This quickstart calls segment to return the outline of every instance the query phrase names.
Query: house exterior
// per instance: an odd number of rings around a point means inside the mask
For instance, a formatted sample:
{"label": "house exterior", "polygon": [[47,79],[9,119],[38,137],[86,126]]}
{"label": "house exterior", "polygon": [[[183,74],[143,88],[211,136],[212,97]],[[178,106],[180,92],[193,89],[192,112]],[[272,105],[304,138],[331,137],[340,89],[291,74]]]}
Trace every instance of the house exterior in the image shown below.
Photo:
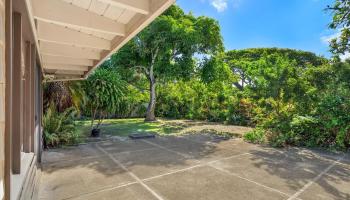
{"label": "house exterior", "polygon": [[0,0],[0,200],[35,199],[35,192],[40,174],[40,164],[42,148],[42,82],[49,81],[81,80],[87,78],[90,73],[124,45],[170,6],[174,3],[175,0]]}

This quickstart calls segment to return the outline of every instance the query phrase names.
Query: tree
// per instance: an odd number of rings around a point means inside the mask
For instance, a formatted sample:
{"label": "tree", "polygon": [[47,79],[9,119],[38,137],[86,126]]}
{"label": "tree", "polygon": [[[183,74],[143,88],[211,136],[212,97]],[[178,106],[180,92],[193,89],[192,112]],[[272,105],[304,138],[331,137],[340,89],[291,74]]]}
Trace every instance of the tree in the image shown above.
{"label": "tree", "polygon": [[312,98],[317,95],[316,88],[306,77],[310,70],[316,69],[328,64],[328,60],[322,57],[317,56],[313,53],[290,49],[268,48],[254,48],[256,49],[235,50],[227,52],[226,55],[225,61],[230,67],[232,71],[237,77],[237,81],[233,83],[234,86],[249,96],[261,101],[259,102],[272,106],[271,111],[274,111],[278,114],[284,104],[294,104],[294,102],[298,102],[301,110],[307,109],[311,109],[312,105],[310,102]]}
{"label": "tree", "polygon": [[332,6],[328,6],[327,9],[329,11],[333,14],[333,19],[331,23],[329,25],[330,28],[335,30],[340,31],[340,36],[335,38],[330,41],[331,52],[337,56],[341,54],[345,55],[343,54],[349,53],[350,47],[350,0],[336,0],[334,4]]}
{"label": "tree", "polygon": [[224,51],[223,53],[218,54],[209,58],[205,58],[200,70],[201,80],[205,83],[209,83],[218,82],[231,84],[236,81],[236,77],[233,74],[231,70],[229,65],[225,62],[224,61],[225,55]]}
{"label": "tree", "polygon": [[177,6],[173,6],[135,37],[110,59],[106,65],[112,68],[116,68],[127,77],[129,82],[134,81],[136,73],[139,80],[147,79],[150,96],[145,121],[155,121],[156,93],[156,85],[161,81],[185,79],[190,77],[194,74],[202,59],[195,59],[194,56],[203,58],[204,57],[213,55],[223,50],[222,38],[220,34],[220,28],[218,22],[208,17],[195,17],[191,14],[186,14]]}
{"label": "tree", "polygon": [[[223,62],[227,63],[237,78],[237,81],[233,83],[236,88],[243,90],[245,87],[256,88],[258,89],[261,78],[268,78],[269,74],[274,74],[273,76],[280,79],[281,82],[282,80],[281,74],[277,75],[274,73],[282,73],[282,68],[286,68],[287,65],[294,65],[289,67],[289,71],[293,70],[294,66],[299,72],[300,73],[311,67],[315,67],[323,65],[327,63],[327,59],[318,56],[313,53],[297,50],[290,49],[270,48],[254,48],[252,49],[237,50],[227,51]],[[277,83],[278,86],[281,83]],[[298,77],[296,76],[290,76],[293,77]]]}
{"label": "tree", "polygon": [[[107,116],[109,114],[114,113],[119,103],[121,98],[124,94],[125,87],[126,87],[125,83],[121,79],[119,75],[111,71],[102,68],[97,70],[93,74],[89,76],[85,83],[85,92],[87,97],[87,101],[86,108],[90,110],[91,120],[91,129],[98,129],[102,122]],[[98,119],[98,123],[94,126],[95,119]]]}
{"label": "tree", "polygon": [[78,113],[85,102],[85,96],[84,91],[82,87],[82,82],[78,81],[69,81],[65,82],[49,82],[45,84],[44,85],[43,95],[44,97],[44,111],[48,110],[52,103],[55,107],[58,112],[62,112],[66,109],[71,108],[69,107],[74,107]]}

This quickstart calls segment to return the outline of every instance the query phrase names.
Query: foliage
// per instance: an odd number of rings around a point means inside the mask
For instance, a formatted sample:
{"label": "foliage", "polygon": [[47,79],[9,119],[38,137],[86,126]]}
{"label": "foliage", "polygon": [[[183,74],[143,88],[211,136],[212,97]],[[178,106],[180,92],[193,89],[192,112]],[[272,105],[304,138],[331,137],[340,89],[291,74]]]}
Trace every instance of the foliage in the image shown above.
{"label": "foliage", "polygon": [[248,141],[249,142],[257,144],[265,143],[265,130],[260,128],[257,128],[249,132],[244,135],[244,140]]}
{"label": "foliage", "polygon": [[[272,49],[263,48],[232,51],[227,52],[224,61],[230,69],[235,78],[228,79],[225,72],[216,76],[202,71],[200,77],[204,82],[197,78],[189,80],[170,82],[165,83],[157,91],[158,96],[157,100],[158,104],[156,112],[158,116],[162,117],[196,119],[223,122],[231,124],[256,126],[260,127],[256,131],[247,135],[247,139],[257,143],[263,141],[261,136],[263,132],[265,140],[274,146],[296,145],[301,146],[316,146],[345,149],[349,146],[349,104],[349,82],[350,78],[349,63],[331,63],[326,59],[307,52],[285,49],[272,48]],[[222,55],[216,58],[211,58],[211,67],[218,69],[225,65],[220,61]]]}
{"label": "foliage", "polygon": [[159,105],[156,110],[157,116],[161,117],[176,118],[196,119],[214,121],[226,121],[230,111],[230,106],[236,103],[232,97],[234,90],[233,88],[222,83],[218,83],[218,82],[207,85],[200,81],[195,79],[190,81],[180,81],[172,83],[168,83],[157,90],[158,96],[157,101]]}
{"label": "foliage", "polygon": [[[185,79],[191,78],[194,74],[201,61],[200,59],[194,59],[194,55],[203,57],[213,55],[223,50],[223,45],[218,22],[210,18],[201,16],[197,18],[191,14],[185,14],[178,6],[174,5],[159,17],[127,44],[116,54],[110,60],[106,65],[108,68],[118,69],[129,82],[141,82],[143,88],[148,87],[150,97],[145,120],[154,121],[155,117],[154,113],[156,105],[156,85],[162,82],[173,80]],[[133,85],[141,85],[139,83]]]}
{"label": "foliage", "polygon": [[148,93],[144,91],[141,91],[132,85],[128,85],[125,89],[125,94],[128,94],[122,96],[119,103],[118,103],[116,111],[114,117],[119,118],[129,118],[144,117],[147,109],[148,95]]}
{"label": "foliage", "polygon": [[51,82],[45,83],[43,88],[44,102],[43,101],[44,107],[44,111],[46,111],[50,106],[51,105],[56,105],[56,110],[60,112],[62,112],[66,109],[73,107],[79,112],[81,107],[84,105],[85,101],[85,96],[84,91],[82,87],[82,82],[78,81],[69,81],[65,82]]}
{"label": "foliage", "polygon": [[[97,70],[85,81],[84,86],[87,100],[86,109],[90,111],[89,115],[91,116],[91,128],[98,129],[101,124],[106,117],[110,114],[116,112],[121,99],[124,95],[126,85],[121,79],[119,75],[108,70],[102,68]],[[94,123],[97,118],[97,122],[95,125]]]}
{"label": "foliage", "polygon": [[336,0],[334,4],[330,6],[328,6],[327,10],[330,11],[333,15],[333,19],[332,21],[329,25],[330,28],[335,30],[340,31],[340,36],[331,40],[330,45],[332,53],[337,56],[341,54],[349,53],[350,47],[350,1],[348,0]]}
{"label": "foliage", "polygon": [[227,84],[229,84],[235,81],[236,81],[236,77],[234,75],[231,71],[230,66],[225,62],[224,61],[225,55],[224,53],[222,54],[218,54],[215,56],[209,58],[205,58],[204,61],[201,66],[200,73],[201,80],[206,83],[220,82],[224,82]]}
{"label": "foliage", "polygon": [[[292,104],[289,109],[283,109],[278,114],[276,109],[269,111],[265,117],[261,119],[261,123],[265,129],[269,132],[268,138],[271,143],[276,146],[294,145],[314,147],[315,146],[342,149],[346,149],[350,147],[350,133],[349,131],[350,117],[349,111],[350,107],[350,89],[345,77],[349,77],[348,73],[349,67],[349,63],[337,63],[337,64],[321,66],[317,69],[308,70],[304,75],[309,84],[309,88],[305,95],[287,103],[281,102],[282,108]],[[307,104],[304,102],[307,98]]]}
{"label": "foliage", "polygon": [[57,112],[55,106],[51,105],[47,110],[43,117],[43,125],[44,129],[43,132],[44,144],[45,148],[52,147],[56,147],[60,145],[70,145],[78,143],[81,135],[77,133],[76,128],[74,123],[76,112],[77,111],[73,108],[66,109],[64,112]]}
{"label": "foliage", "polygon": [[[303,89],[301,79],[295,80],[299,74],[304,72],[307,69],[317,67],[326,64],[328,61],[324,58],[319,57],[312,53],[308,52],[289,49],[267,48],[257,48],[255,49],[235,50],[226,52],[225,62],[230,66],[233,73],[237,78],[237,82],[232,83],[239,89],[242,90],[247,87],[254,92],[259,92],[258,95],[269,94],[270,92],[265,90],[273,89],[274,91],[270,93],[275,97],[276,97],[280,91],[280,87],[290,90],[283,93],[296,94],[304,91],[296,91],[299,89]],[[271,96],[265,95],[265,97],[270,97]],[[289,85],[291,87],[285,87]]]}

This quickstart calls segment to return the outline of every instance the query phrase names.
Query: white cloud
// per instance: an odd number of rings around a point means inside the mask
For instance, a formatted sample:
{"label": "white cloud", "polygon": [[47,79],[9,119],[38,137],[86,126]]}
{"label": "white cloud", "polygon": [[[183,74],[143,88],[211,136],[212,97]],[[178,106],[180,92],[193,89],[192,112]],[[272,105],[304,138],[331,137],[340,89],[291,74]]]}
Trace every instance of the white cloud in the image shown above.
{"label": "white cloud", "polygon": [[344,54],[339,56],[342,61],[344,61],[348,59],[350,59],[350,53],[348,52],[347,52]]}
{"label": "white cloud", "polygon": [[210,0],[211,5],[219,12],[221,12],[225,11],[228,7],[228,0]]}
{"label": "white cloud", "polygon": [[[341,37],[341,30],[337,30],[335,33],[327,35],[325,35],[320,38],[322,42],[323,43],[327,45],[332,41],[330,40],[337,39],[340,37]],[[339,57],[342,61],[344,61],[348,59],[350,59],[350,52],[345,52],[344,54],[340,54]]]}
{"label": "white cloud", "polygon": [[243,0],[199,0],[200,2],[205,3],[207,2],[208,3],[213,7],[219,12],[223,12],[230,8],[230,7],[234,8],[238,8],[241,4]]}
{"label": "white cloud", "polygon": [[329,45],[330,41],[334,39],[339,38],[341,36],[341,32],[340,30],[335,33],[328,35],[322,36],[321,39],[322,43]]}

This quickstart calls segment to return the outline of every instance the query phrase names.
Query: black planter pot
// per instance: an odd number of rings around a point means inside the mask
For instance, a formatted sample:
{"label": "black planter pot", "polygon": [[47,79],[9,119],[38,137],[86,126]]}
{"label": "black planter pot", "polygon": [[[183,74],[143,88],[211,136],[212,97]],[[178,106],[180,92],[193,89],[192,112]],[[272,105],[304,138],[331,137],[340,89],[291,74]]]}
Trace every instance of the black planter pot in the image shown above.
{"label": "black planter pot", "polygon": [[99,137],[100,135],[100,129],[92,129],[91,133],[91,137]]}

